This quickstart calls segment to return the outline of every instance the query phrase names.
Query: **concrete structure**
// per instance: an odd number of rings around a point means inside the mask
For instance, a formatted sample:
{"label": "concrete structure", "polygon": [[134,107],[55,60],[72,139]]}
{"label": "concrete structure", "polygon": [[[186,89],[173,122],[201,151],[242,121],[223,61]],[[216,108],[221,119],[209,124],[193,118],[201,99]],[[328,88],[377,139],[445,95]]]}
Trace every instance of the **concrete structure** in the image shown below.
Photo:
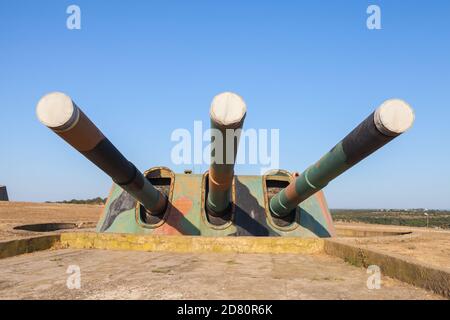
{"label": "concrete structure", "polygon": [[9,201],[8,195],[7,192],[6,186],[4,186],[0,185],[0,201]]}

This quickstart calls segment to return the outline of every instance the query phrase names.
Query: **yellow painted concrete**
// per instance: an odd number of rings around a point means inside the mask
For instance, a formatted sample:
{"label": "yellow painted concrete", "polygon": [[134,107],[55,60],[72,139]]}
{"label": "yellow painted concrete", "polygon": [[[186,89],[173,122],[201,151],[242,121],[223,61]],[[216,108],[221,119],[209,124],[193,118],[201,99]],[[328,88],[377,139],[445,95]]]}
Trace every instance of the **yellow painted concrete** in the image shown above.
{"label": "yellow painted concrete", "polygon": [[128,234],[94,233],[63,233],[61,236],[61,243],[62,247],[66,247],[82,249],[94,248],[98,249],[152,251],[153,252],[163,251],[168,252],[177,252],[181,253],[185,252],[196,253],[205,252],[228,253],[299,253],[308,254],[322,252],[324,243],[323,239],[310,239],[294,238],[272,237],[211,237],[189,236],[152,236]]}

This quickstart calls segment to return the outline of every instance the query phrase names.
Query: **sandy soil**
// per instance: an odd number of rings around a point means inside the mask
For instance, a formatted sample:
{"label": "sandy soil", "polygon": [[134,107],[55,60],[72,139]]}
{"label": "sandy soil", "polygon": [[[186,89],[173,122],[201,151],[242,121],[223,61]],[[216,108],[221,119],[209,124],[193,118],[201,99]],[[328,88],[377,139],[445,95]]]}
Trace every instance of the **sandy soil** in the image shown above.
{"label": "sandy soil", "polygon": [[357,230],[359,229],[377,231],[400,232],[398,233],[412,232],[409,234],[394,236],[382,236],[362,238],[358,237],[348,237],[340,238],[339,240],[360,246],[365,248],[379,250],[386,253],[393,254],[416,260],[422,263],[427,264],[450,271],[450,231],[446,230],[419,228],[363,224],[353,223],[336,223],[337,228],[348,228]]}
{"label": "sandy soil", "polygon": [[95,205],[56,204],[21,202],[0,202],[0,240],[14,239],[38,234],[38,233],[20,230],[14,230],[14,226],[29,224],[57,222],[73,222],[77,223],[84,222],[97,222],[103,209],[103,206]]}

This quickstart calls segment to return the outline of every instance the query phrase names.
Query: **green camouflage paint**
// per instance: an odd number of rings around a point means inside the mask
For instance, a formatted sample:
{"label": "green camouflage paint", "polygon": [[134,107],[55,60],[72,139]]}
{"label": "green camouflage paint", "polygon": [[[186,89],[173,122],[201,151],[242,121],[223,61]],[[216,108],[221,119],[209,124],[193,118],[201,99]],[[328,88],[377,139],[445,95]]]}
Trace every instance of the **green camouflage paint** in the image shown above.
{"label": "green camouflage paint", "polygon": [[[231,221],[222,226],[217,226],[209,223],[205,210],[206,195],[200,191],[204,189],[205,175],[189,174],[175,174],[173,181],[173,194],[163,219],[158,225],[148,225],[141,216],[143,208],[134,201],[132,206],[126,206],[116,211],[112,210],[112,204],[121,197],[133,199],[118,185],[114,184],[101,218],[97,226],[97,232],[127,233],[163,235],[196,235],[217,237],[226,236],[277,236],[300,237],[329,237],[333,235],[334,231],[330,214],[321,191],[303,202],[298,208],[295,220],[287,227],[279,227],[273,220],[268,207],[268,199],[265,191],[264,176],[236,176],[233,185],[233,191],[235,200]],[[109,220],[108,225],[105,229],[105,222]],[[110,216],[114,217],[111,222]]]}

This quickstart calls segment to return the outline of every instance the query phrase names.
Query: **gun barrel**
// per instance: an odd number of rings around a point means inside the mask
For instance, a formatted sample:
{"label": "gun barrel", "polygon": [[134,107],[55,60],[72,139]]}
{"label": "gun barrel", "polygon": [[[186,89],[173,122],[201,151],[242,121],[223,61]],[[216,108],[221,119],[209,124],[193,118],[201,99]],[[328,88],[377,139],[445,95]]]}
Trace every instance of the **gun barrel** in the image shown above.
{"label": "gun barrel", "polygon": [[91,121],[83,112],[72,100],[69,96],[59,92],[53,92],[42,97],[37,106],[36,110],[37,116],[41,123],[48,127],[93,163],[104,172],[111,177],[114,182],[119,185],[137,200],[149,211],[153,214],[157,214],[163,212],[167,204],[167,200],[166,196],[156,189],[130,161],[128,161]]}
{"label": "gun barrel", "polygon": [[394,99],[386,101],[342,140],[319,160],[313,165],[308,168],[284,189],[274,196],[270,201],[270,209],[273,214],[280,217],[286,216],[299,204],[324,187],[332,180],[410,128],[414,121],[414,110],[405,102],[398,99]]}
{"label": "gun barrel", "polygon": [[208,180],[208,194],[206,206],[210,214],[217,216],[221,216],[227,212],[231,202],[231,191],[234,172],[234,167],[241,131],[246,114],[246,105],[243,99],[238,95],[230,92],[226,92],[216,96],[212,102],[210,111],[211,127],[211,161]]}

